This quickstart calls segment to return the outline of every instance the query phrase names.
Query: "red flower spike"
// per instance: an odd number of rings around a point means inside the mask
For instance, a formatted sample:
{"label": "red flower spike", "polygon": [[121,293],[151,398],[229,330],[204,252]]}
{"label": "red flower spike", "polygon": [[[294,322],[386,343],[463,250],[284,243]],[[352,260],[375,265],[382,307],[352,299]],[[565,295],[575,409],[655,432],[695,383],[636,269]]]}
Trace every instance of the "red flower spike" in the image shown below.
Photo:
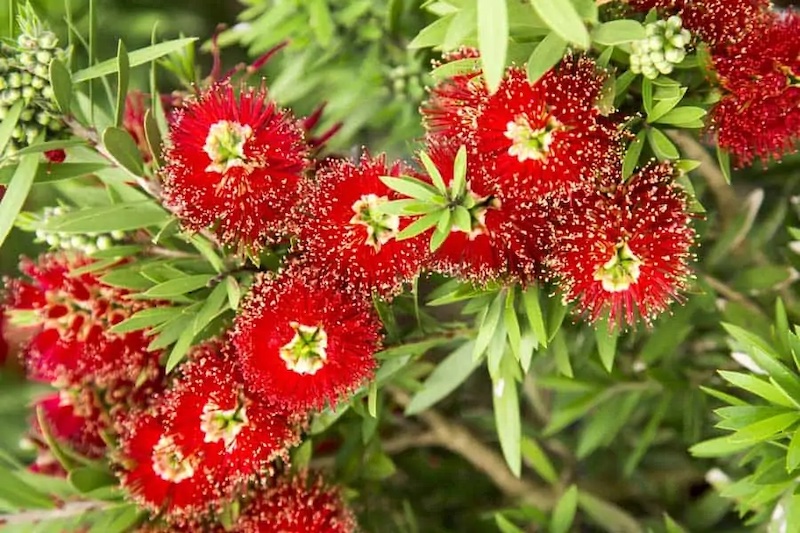
{"label": "red flower spike", "polygon": [[713,57],[715,67],[720,84],[724,91],[722,99],[712,111],[712,128],[717,131],[719,145],[734,154],[737,167],[751,164],[755,158],[780,160],[782,156],[795,150],[800,137],[800,13],[790,12],[782,15],[775,14],[771,24],[765,31],[754,33],[739,45]]}
{"label": "red flower spike", "polygon": [[239,520],[232,530],[236,533],[307,533],[314,532],[337,533],[352,533],[358,529],[353,513],[346,505],[338,488],[327,486],[321,476],[303,472],[291,477],[286,474],[274,480],[273,485],[258,495],[245,506]]}
{"label": "red flower spike", "polygon": [[286,215],[298,200],[298,184],[307,166],[307,147],[302,130],[295,119],[269,99],[265,88],[243,88],[237,97],[230,83],[217,83],[176,112],[170,131],[171,143],[165,152],[164,183],[164,197],[166,204],[174,210],[186,228],[196,231],[212,226],[221,241],[228,244],[260,249],[267,243],[281,237],[287,230]]}
{"label": "red flower spike", "polygon": [[674,168],[668,164],[648,165],[624,183],[607,183],[580,189],[554,208],[555,241],[548,263],[558,281],[565,300],[577,302],[577,310],[593,322],[608,314],[609,324],[633,324],[639,314],[648,324],[658,314],[666,310],[671,301],[678,299],[690,274],[687,264],[692,256],[690,249],[695,239],[695,232],[690,226],[685,192],[673,182]]}
{"label": "red flower spike", "polygon": [[[48,430],[56,440],[67,445],[71,449],[85,457],[96,458],[103,456],[106,450],[106,444],[100,434],[105,427],[98,410],[91,407],[86,408],[87,402],[77,398],[73,398],[69,392],[63,391],[42,398],[36,402],[35,407],[42,410],[43,417]],[[31,425],[35,434],[41,435],[43,431],[35,417]]]}
{"label": "red flower spike", "polygon": [[45,158],[51,163],[58,164],[64,162],[66,158],[66,154],[65,150],[61,149],[55,149],[53,150],[48,150],[44,152]]}
{"label": "red flower spike", "polygon": [[[476,67],[468,72],[442,80],[430,89],[430,95],[420,108],[423,119],[423,124],[430,138],[439,141],[449,141],[453,139],[463,142],[476,127],[476,122],[480,107],[489,95],[480,68]],[[479,57],[478,51],[472,48],[463,48],[444,57],[442,64],[463,59],[475,59]],[[440,62],[434,62],[434,67],[440,66]]]}
{"label": "red flower spike", "polygon": [[383,184],[379,177],[387,175],[398,176],[406,172],[400,164],[387,166],[385,155],[373,158],[365,154],[357,164],[344,160],[330,160],[318,171],[315,182],[304,195],[300,228],[300,245],[305,252],[305,263],[318,272],[323,283],[366,294],[375,293],[384,297],[390,297],[400,292],[403,284],[417,275],[428,252],[428,241],[422,237],[398,241],[394,237],[410,223],[409,219],[380,213],[375,209],[382,203],[399,199],[399,195]]}
{"label": "red flower spike", "polygon": [[197,346],[190,355],[191,360],[181,368],[182,374],[171,389],[158,401],[154,415],[137,415],[135,421],[128,424],[122,438],[122,462],[126,469],[122,476],[123,485],[130,489],[138,503],[154,512],[164,510],[169,518],[179,523],[203,510],[216,508],[221,501],[229,499],[264,472],[275,458],[285,456],[287,448],[298,443],[300,417],[286,414],[280,407],[261,404],[246,395],[232,359],[222,352],[218,341]]}
{"label": "red flower spike", "polygon": [[549,71],[534,84],[530,83],[524,70],[511,67],[497,92],[488,98],[482,107],[467,144],[472,154],[479,159],[503,190],[521,189],[530,191],[536,196],[555,191],[566,191],[589,179],[598,172],[607,172],[619,159],[620,137],[615,123],[601,116],[596,105],[605,78],[591,59],[567,57],[561,65]]}
{"label": "red flower spike", "polygon": [[35,262],[25,259],[20,263],[20,269],[31,281],[16,279],[8,281],[9,291],[7,309],[8,313],[23,312],[32,315],[25,320],[39,324],[39,329],[25,348],[25,359],[31,377],[60,385],[86,386],[102,390],[106,402],[144,402],[150,394],[162,386],[163,372],[157,361],[161,353],[146,351],[149,341],[141,331],[118,335],[108,332],[109,328],[135,313],[159,303],[127,299],[128,291],[105,285],[92,273],[74,276],[69,272],[91,263],[90,259],[62,254],[44,254]]}
{"label": "red flower spike", "polygon": [[[434,271],[461,278],[480,284],[485,284],[491,281],[524,281],[535,275],[546,252],[549,233],[547,222],[547,206],[543,201],[523,199],[519,191],[511,190],[503,191],[491,183],[491,176],[480,166],[467,161],[467,187],[476,204],[484,207],[473,211],[473,222],[472,231],[468,233],[457,228],[453,229],[442,245],[434,254],[429,263]],[[430,144],[429,155],[446,183],[452,182],[456,148],[453,146]]]}
{"label": "red flower spike", "polygon": [[333,405],[343,396],[353,391],[371,377],[376,364],[373,355],[380,347],[380,323],[369,302],[364,298],[305,280],[297,271],[291,271],[276,279],[263,275],[258,277],[240,314],[236,318],[232,339],[248,392],[294,412],[323,408],[326,401]]}

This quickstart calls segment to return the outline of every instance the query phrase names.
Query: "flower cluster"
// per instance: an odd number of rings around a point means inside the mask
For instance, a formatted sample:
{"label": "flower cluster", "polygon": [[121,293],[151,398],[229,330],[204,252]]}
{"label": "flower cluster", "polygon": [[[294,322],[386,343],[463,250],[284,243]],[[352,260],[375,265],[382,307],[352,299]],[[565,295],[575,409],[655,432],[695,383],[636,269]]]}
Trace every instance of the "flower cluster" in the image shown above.
{"label": "flower cluster", "polygon": [[12,133],[11,140],[0,154],[2,158],[12,155],[22,148],[32,143],[43,133],[50,135],[63,130],[62,121],[55,108],[53,89],[50,82],[50,64],[53,59],[63,60],[66,56],[66,51],[58,47],[58,41],[56,35],[44,27],[28,4],[22,8],[19,18],[19,24],[22,32],[14,43],[9,42],[0,44],[0,120],[6,117],[16,103],[21,102],[22,108],[18,123]]}
{"label": "flower cluster", "polygon": [[679,16],[672,15],[667,21],[659,20],[645,26],[647,36],[644,40],[631,42],[633,52],[630,57],[631,67],[631,72],[641,73],[648,78],[653,79],[657,78],[659,73],[664,74],[670,74],[676,65],[680,64],[686,57],[686,48],[692,38],[689,31],[682,28],[682,22]]}

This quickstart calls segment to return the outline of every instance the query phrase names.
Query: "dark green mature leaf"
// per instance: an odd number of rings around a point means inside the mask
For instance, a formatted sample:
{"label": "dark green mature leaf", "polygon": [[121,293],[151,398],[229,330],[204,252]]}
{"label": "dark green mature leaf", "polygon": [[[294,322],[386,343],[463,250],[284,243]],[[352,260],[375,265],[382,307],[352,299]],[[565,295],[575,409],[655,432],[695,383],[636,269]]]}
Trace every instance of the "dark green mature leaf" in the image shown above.
{"label": "dark green mature leaf", "polygon": [[567,48],[567,42],[555,32],[551,32],[540,42],[531,54],[527,63],[527,75],[530,82],[534,83],[561,60]]}
{"label": "dark green mature leaf", "polygon": [[[129,67],[135,67],[153,61],[173,52],[178,51],[197,40],[194,36],[190,38],[182,38],[163,42],[156,44],[134,51],[129,54]],[[74,73],[72,77],[74,83],[78,83],[118,72],[118,62],[116,58],[113,58]]]}
{"label": "dark green mature leaf", "polygon": [[[55,164],[40,164],[34,178],[34,185],[81,177],[92,174],[109,167],[109,165],[104,163],[65,163]],[[18,166],[5,166],[0,169],[0,185],[7,185],[11,180]]]}
{"label": "dark green mature leaf", "polygon": [[68,212],[63,215],[51,217],[42,225],[42,229],[67,233],[82,233],[118,231],[125,231],[164,224],[169,218],[169,214],[153,201],[126,203],[108,206],[87,208]]}
{"label": "dark green mature leaf", "polygon": [[4,152],[7,145],[18,122],[21,113],[24,107],[24,103],[21,99],[14,103],[7,112],[6,116],[0,123],[0,153]]}
{"label": "dark green mature leaf", "polygon": [[0,465],[0,477],[3,481],[0,485],[0,501],[6,502],[15,509],[32,509],[40,508],[49,509],[56,506],[52,498],[35,487],[25,482],[16,476],[13,471],[6,468]]}
{"label": "dark green mature leaf", "polygon": [[121,39],[118,41],[117,64],[117,73],[118,77],[117,94],[115,113],[115,125],[121,127],[124,115],[127,91],[129,80],[129,72],[130,64],[128,54],[124,43]]}
{"label": "dark green mature leaf", "polygon": [[12,228],[17,216],[21,210],[36,176],[40,158],[39,154],[32,154],[23,156],[0,203],[0,247],[1,247]]}
{"label": "dark green mature leaf", "polygon": [[616,347],[618,336],[618,332],[612,329],[606,319],[599,321],[595,329],[595,337],[597,344],[598,352],[602,363],[607,372],[611,372],[613,368],[616,351]]}
{"label": "dark green mature leaf", "polygon": [[518,477],[521,475],[521,426],[518,395],[516,385],[517,363],[515,359],[507,355],[503,359],[498,377],[493,379],[493,401],[496,426],[502,451],[507,464],[514,475]]}
{"label": "dark green mature leaf", "polygon": [[153,298],[164,298],[186,294],[207,286],[215,276],[207,274],[197,274],[178,278],[160,283],[144,292],[143,295]]}
{"label": "dark green mature leaf", "polygon": [[[698,107],[685,106],[675,108],[665,114],[653,122],[664,124],[672,125],[685,128],[702,127],[703,125],[702,119],[707,113],[705,109]],[[699,121],[700,126],[697,125]]]}
{"label": "dark green mature leaf", "polygon": [[663,132],[656,128],[652,128],[648,130],[648,139],[651,147],[659,160],[671,160],[680,158],[680,153],[677,148]]}
{"label": "dark green mature leaf", "polygon": [[536,12],[551,30],[555,32],[565,40],[581,48],[585,49],[590,46],[590,36],[580,16],[571,2],[562,0],[531,0],[531,4]]}
{"label": "dark green mature leaf", "polygon": [[641,435],[638,437],[636,446],[625,462],[624,469],[625,476],[631,476],[644,455],[655,439],[659,428],[666,414],[672,399],[670,394],[665,393],[662,397]]}
{"label": "dark green mature leaf", "polygon": [[608,46],[621,44],[644,39],[646,36],[644,27],[639,21],[625,19],[606,22],[595,27],[592,32],[591,36],[593,41],[599,44]]}
{"label": "dark green mature leaf", "polygon": [[453,391],[466,380],[479,365],[481,361],[477,361],[472,357],[474,342],[468,342],[463,344],[441,362],[437,366],[423,384],[422,388],[413,396],[405,411],[406,415],[413,415],[425,410],[434,405]]}
{"label": "dark green mature leaf", "polygon": [[577,509],[578,503],[578,488],[573,484],[562,496],[557,503],[552,516],[550,527],[551,533],[566,533],[571,530]]}
{"label": "dark green mature leaf", "polygon": [[506,1],[488,0],[477,0],[478,20],[478,44],[483,73],[490,92],[495,92],[499,86],[505,72],[506,58],[508,46],[509,25]]}
{"label": "dark green mature leaf", "polygon": [[55,58],[51,60],[49,67],[49,75],[50,81],[53,91],[53,95],[59,110],[65,115],[69,113],[72,96],[72,81],[71,74],[67,68],[61,60]]}
{"label": "dark green mature leaf", "polygon": [[138,178],[142,176],[144,171],[144,165],[141,154],[137,145],[130,133],[121,128],[115,127],[108,127],[103,133],[102,139],[103,144],[110,155],[119,166],[128,171],[134,178]]}
{"label": "dark green mature leaf", "polygon": [[140,310],[127,319],[111,327],[108,332],[120,334],[143,329],[158,325],[163,323],[174,317],[176,313],[180,312],[180,308],[170,307],[157,307]]}

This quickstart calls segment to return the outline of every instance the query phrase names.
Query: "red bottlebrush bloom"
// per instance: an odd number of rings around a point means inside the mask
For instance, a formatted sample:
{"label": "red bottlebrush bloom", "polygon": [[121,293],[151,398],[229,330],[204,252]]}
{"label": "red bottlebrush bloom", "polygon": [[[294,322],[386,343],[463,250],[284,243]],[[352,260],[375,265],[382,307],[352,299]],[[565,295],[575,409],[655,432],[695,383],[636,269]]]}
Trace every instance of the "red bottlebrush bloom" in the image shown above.
{"label": "red bottlebrush bloom", "polygon": [[667,14],[680,16],[685,28],[696,34],[713,48],[722,47],[736,43],[755,31],[761,31],[768,21],[770,9],[770,0],[628,0],[636,10],[645,11],[655,8],[663,11]]}
{"label": "red bottlebrush bloom", "polygon": [[263,492],[257,495],[247,504],[232,531],[239,533],[307,533],[314,532],[337,533],[351,533],[358,529],[353,513],[346,505],[339,490],[334,487],[327,486],[321,476],[304,472],[294,476],[284,475],[274,480],[273,484]]}
{"label": "red bottlebrush bloom", "polygon": [[[66,392],[52,394],[37,401],[35,405],[37,409],[41,409],[47,429],[53,436],[57,440],[83,456],[94,458],[99,458],[105,453],[106,445],[100,434],[104,428],[104,424],[99,418],[99,413],[84,401],[76,401]],[[35,433],[41,434],[42,430],[37,419],[32,424]]]}
{"label": "red bottlebrush bloom", "polygon": [[123,127],[130,133],[137,145],[145,163],[149,163],[152,159],[152,155],[147,142],[144,127],[144,121],[148,106],[146,102],[147,95],[142,92],[137,90],[133,90],[126,95],[125,105],[123,117]]}
{"label": "red bottlebrush bloom", "polygon": [[306,263],[319,273],[324,284],[342,287],[366,294],[373,292],[385,297],[399,293],[404,283],[410,280],[419,272],[422,262],[427,256],[428,243],[423,237],[399,241],[394,238],[410,222],[397,216],[384,214],[376,210],[381,204],[401,197],[382,183],[379,177],[387,175],[398,176],[405,172],[399,163],[388,167],[384,155],[374,159],[365,154],[358,165],[346,160],[329,160],[317,174],[315,183],[304,196],[302,221],[300,225],[301,246],[307,252]]}
{"label": "red bottlebrush bloom", "polygon": [[64,162],[66,158],[66,152],[62,149],[55,149],[53,150],[49,150],[44,152],[45,157],[50,163],[54,163],[56,164]]}
{"label": "red bottlebrush bloom", "polygon": [[5,310],[3,306],[0,306],[0,368],[4,365],[9,353],[9,346],[6,340],[5,331],[6,333],[6,323]]}
{"label": "red bottlebrush bloom", "polygon": [[155,415],[138,415],[134,422],[128,424],[122,438],[122,462],[126,469],[122,476],[122,484],[129,489],[140,504],[153,511],[163,510],[179,522],[202,509],[213,508],[218,503],[233,496],[236,492],[269,468],[270,462],[297,443],[300,418],[288,415],[279,407],[258,403],[246,395],[232,359],[222,353],[219,343],[213,342],[194,348],[190,361],[181,368],[183,374],[174,385],[157,403]]}
{"label": "red bottlebrush bloom", "polygon": [[[481,166],[467,161],[467,187],[476,205],[472,210],[472,229],[469,233],[454,228],[429,262],[433,270],[452,276],[463,278],[479,284],[484,284],[491,281],[528,279],[539,270],[539,262],[544,258],[548,245],[547,204],[539,199],[532,200],[524,198],[520,191],[511,189],[503,191],[493,184],[490,174]],[[429,154],[446,184],[452,181],[455,156],[457,152],[454,146],[430,144]]]}
{"label": "red bottlebrush bloom", "polygon": [[594,187],[588,186],[574,192],[569,199],[554,208],[554,245],[548,263],[558,281],[566,301],[577,301],[577,309],[593,322],[607,314],[610,323],[634,323],[637,313],[648,323],[658,314],[663,312],[685,286],[689,273],[688,262],[692,255],[690,250],[696,236],[689,223],[686,194],[673,180],[674,168],[668,164],[648,165],[624,183],[604,183]]}
{"label": "red bottlebrush bloom", "polygon": [[296,272],[288,272],[276,280],[263,275],[256,280],[242,311],[236,319],[232,339],[248,390],[253,394],[294,411],[323,407],[326,401],[333,405],[344,395],[354,390],[371,377],[376,364],[373,355],[380,346],[380,323],[367,299],[316,283],[307,282]]}
{"label": "red bottlebrush bloom", "polygon": [[298,185],[307,166],[307,145],[297,121],[269,99],[265,88],[243,88],[237,97],[230,83],[217,83],[175,113],[170,131],[171,141],[165,152],[164,183],[164,200],[174,210],[186,228],[197,231],[212,226],[223,243],[260,249],[268,241],[282,235],[287,229],[286,215],[298,200]]}
{"label": "red bottlebrush bloom", "polygon": [[757,157],[765,160],[771,157],[779,159],[785,154],[794,150],[800,136],[800,13],[789,13],[775,16],[767,30],[754,33],[738,46],[729,48],[726,53],[715,55],[713,59],[719,82],[724,92],[722,98],[712,112],[713,127],[717,132],[719,145],[733,153],[738,166],[748,165]]}
{"label": "red bottlebrush bloom", "polygon": [[159,352],[147,352],[148,340],[141,331],[119,335],[108,332],[109,328],[154,303],[127,299],[128,291],[105,285],[92,273],[71,276],[70,271],[90,264],[89,259],[61,254],[44,254],[35,262],[26,259],[21,262],[20,269],[30,280],[15,279],[8,282],[9,289],[7,312],[24,317],[25,322],[38,324],[39,329],[25,348],[25,359],[31,377],[61,385],[91,386],[102,391],[106,402],[145,400],[151,389],[160,387],[163,374],[158,362]]}
{"label": "red bottlebrush bloom", "polygon": [[[485,101],[489,94],[484,82],[480,68],[477,66],[469,71],[444,79],[430,89],[430,96],[422,105],[420,109],[428,136],[433,139],[446,140],[456,139],[463,142],[471,132],[476,129],[476,122],[480,106]],[[442,63],[447,63],[463,59],[479,59],[478,51],[472,48],[463,48],[444,57]],[[434,67],[440,66],[440,62],[435,62]]]}
{"label": "red bottlebrush bloom", "polygon": [[478,157],[503,190],[523,189],[539,195],[554,191],[565,191],[591,178],[594,174],[615,164],[619,157],[620,139],[616,124],[600,115],[596,104],[605,79],[591,59],[569,57],[534,83],[530,83],[524,70],[515,67],[510,68],[498,91],[485,101],[468,144],[471,152]]}

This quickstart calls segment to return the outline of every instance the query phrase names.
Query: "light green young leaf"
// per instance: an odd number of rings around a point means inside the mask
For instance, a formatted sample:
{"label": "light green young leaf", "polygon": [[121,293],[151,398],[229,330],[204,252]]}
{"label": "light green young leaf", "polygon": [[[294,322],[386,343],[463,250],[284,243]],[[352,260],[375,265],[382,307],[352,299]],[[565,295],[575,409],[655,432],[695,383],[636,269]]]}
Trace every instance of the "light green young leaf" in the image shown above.
{"label": "light green young leaf", "polygon": [[42,229],[67,233],[83,233],[117,231],[127,231],[145,227],[161,225],[169,219],[168,213],[152,201],[148,200],[143,202],[136,202],[81,209],[50,218],[42,225]]}
{"label": "light green young leaf", "polygon": [[604,368],[610,373],[612,371],[616,352],[616,347],[618,336],[618,331],[612,330],[606,319],[598,321],[595,330],[595,337],[600,358]]}
{"label": "light green young leaf", "polygon": [[[129,54],[129,67],[135,67],[153,61],[173,52],[177,51],[197,40],[194,36],[190,38],[184,38],[167,41],[153,45],[134,51]],[[118,63],[116,58],[113,58],[74,73],[72,78],[74,83],[78,83],[118,72]]]}
{"label": "light green young leaf", "polygon": [[730,153],[723,148],[717,143],[716,151],[717,155],[717,159],[721,170],[726,181],[729,185],[731,182],[731,176]]}
{"label": "light green young leaf", "polygon": [[165,371],[169,374],[180,364],[187,354],[195,335],[192,327],[188,327],[182,330],[169,354],[165,367]]}
{"label": "light green young leaf", "polygon": [[546,348],[549,340],[540,303],[539,294],[539,287],[532,284],[523,293],[523,302],[527,318],[532,332],[536,338],[538,344]]}
{"label": "light green young leaf", "polygon": [[[37,170],[34,180],[34,185],[81,177],[93,174],[104,169],[109,168],[109,165],[102,163],[65,163],[55,164],[40,164]],[[0,185],[7,185],[10,181],[16,171],[17,165],[0,167]],[[37,153],[32,151],[31,154]]]}
{"label": "light green young leaf", "polygon": [[555,32],[551,32],[538,44],[529,57],[527,64],[527,72],[528,80],[532,83],[538,81],[541,77],[561,60],[567,48],[567,42]]}
{"label": "light green young leaf", "polygon": [[577,509],[578,503],[578,488],[573,484],[561,497],[557,503],[551,519],[550,530],[553,533],[566,533],[570,531],[572,526]]}
{"label": "light green young leaf", "polygon": [[0,123],[0,153],[4,152],[7,145],[11,138],[13,131],[17,125],[21,113],[24,107],[24,102],[20,99],[11,106],[5,117]]}
{"label": "light green young leaf", "polygon": [[786,464],[787,473],[791,473],[800,466],[800,429],[796,429],[792,437],[787,451]]}
{"label": "light green young leaf", "polygon": [[718,372],[722,378],[734,385],[763,398],[774,404],[792,408],[797,407],[789,397],[788,399],[782,390],[768,382],[754,375],[737,372],[719,370]]}
{"label": "light green young leaf", "polygon": [[744,442],[752,444],[766,440],[794,425],[800,418],[800,413],[796,412],[789,412],[770,417],[759,421],[748,426],[731,435],[730,440],[735,443]]}
{"label": "light green young leaf", "polygon": [[208,284],[215,276],[206,274],[199,274],[182,277],[163,282],[149,289],[143,293],[145,296],[153,298],[164,298],[186,294],[207,286]]}
{"label": "light green young leaf", "polygon": [[427,378],[422,387],[412,398],[405,411],[406,415],[414,415],[431,407],[447,396],[465,381],[480,364],[480,360],[475,361],[472,355],[474,347],[474,342],[468,342],[463,344],[444,359]]}
{"label": "light green young leaf", "polygon": [[629,146],[624,157],[622,173],[623,179],[627,180],[631,176],[633,175],[634,171],[637,166],[643,149],[647,131],[642,129],[636,136]]}
{"label": "light green young leaf", "polygon": [[627,19],[620,19],[606,22],[595,27],[592,32],[592,40],[596,43],[607,46],[622,44],[640,40],[646,37],[645,31],[643,25],[638,21]]}
{"label": "light green young leaf", "polygon": [[656,120],[651,120],[654,122],[682,127],[694,127],[694,124],[700,121],[702,126],[702,120],[707,114],[706,110],[700,107],[682,106],[673,109]]}
{"label": "light green young leaf", "polygon": [[663,132],[656,128],[650,128],[648,131],[648,141],[656,156],[661,160],[672,160],[680,158],[680,153],[677,148]]}
{"label": "light green young leaf", "polygon": [[173,318],[181,309],[173,307],[156,307],[140,310],[127,319],[113,326],[109,330],[110,333],[120,334],[147,328],[161,324]]}
{"label": "light green young leaf", "polygon": [[503,359],[498,377],[493,379],[493,402],[496,426],[502,451],[507,464],[514,475],[520,478],[521,472],[521,425],[519,407],[519,400],[516,385],[516,375],[518,364],[513,358],[507,355]]}
{"label": "light green young leaf", "polygon": [[473,360],[479,360],[489,345],[497,327],[500,321],[500,317],[502,313],[504,299],[504,294],[500,291],[494,299],[484,316],[478,329],[478,334],[476,338],[473,355]]}
{"label": "light green young leaf", "polygon": [[551,343],[549,349],[554,358],[557,370],[563,375],[571,378],[574,377],[569,355],[569,351],[563,334],[559,331],[551,340]]}
{"label": "light green young leaf", "polygon": [[494,0],[477,0],[478,14],[478,44],[483,72],[490,93],[494,93],[499,86],[505,71],[506,60],[509,36],[509,23],[506,2]]}
{"label": "light green young leaf", "polygon": [[580,16],[571,2],[563,0],[530,0],[535,11],[548,26],[553,31],[559,35],[565,40],[583,49],[587,49],[590,45],[590,36]]}
{"label": "light green young leaf", "polygon": [[444,17],[440,18],[421,30],[406,47],[411,50],[429,47],[435,47],[441,45],[444,41],[452,19],[455,15],[449,15]]}
{"label": "light green young leaf", "polygon": [[[387,187],[406,196],[422,201],[430,201],[441,196],[437,189],[426,183],[410,177],[381,176],[380,179]],[[419,156],[422,158],[422,151]],[[441,181],[441,175],[438,180]]]}
{"label": "light green young leaf", "polygon": [[451,184],[452,191],[455,198],[461,198],[466,192],[467,185],[466,181],[467,169],[467,152],[466,148],[463,144],[458,151],[454,162],[453,177]]}
{"label": "light green young leaf", "polygon": [[223,310],[227,303],[227,284],[219,282],[214,288],[198,312],[193,323],[193,332],[196,336],[202,330]]}
{"label": "light green young leaf", "polygon": [[751,447],[753,443],[747,442],[736,442],[730,439],[728,435],[711,439],[701,442],[689,448],[689,452],[696,457],[708,458],[713,457],[724,457],[741,451]]}
{"label": "light green young leaf", "polygon": [[544,480],[553,485],[558,484],[558,474],[546,453],[535,439],[523,436],[521,443],[521,450],[522,456],[526,463],[536,471]]}
{"label": "light green young leaf", "polygon": [[237,311],[238,309],[241,297],[241,289],[236,279],[232,276],[228,276],[225,281],[227,293],[228,301],[229,305],[232,310]]}
{"label": "light green young leaf", "polygon": [[17,216],[21,210],[30,190],[35,178],[39,164],[40,158],[39,154],[31,154],[22,157],[20,162],[0,203],[0,247],[1,247],[12,228]]}
{"label": "light green young leaf", "polygon": [[518,527],[516,525],[499,513],[494,514],[495,523],[500,531],[503,533],[524,533],[524,531]]}

